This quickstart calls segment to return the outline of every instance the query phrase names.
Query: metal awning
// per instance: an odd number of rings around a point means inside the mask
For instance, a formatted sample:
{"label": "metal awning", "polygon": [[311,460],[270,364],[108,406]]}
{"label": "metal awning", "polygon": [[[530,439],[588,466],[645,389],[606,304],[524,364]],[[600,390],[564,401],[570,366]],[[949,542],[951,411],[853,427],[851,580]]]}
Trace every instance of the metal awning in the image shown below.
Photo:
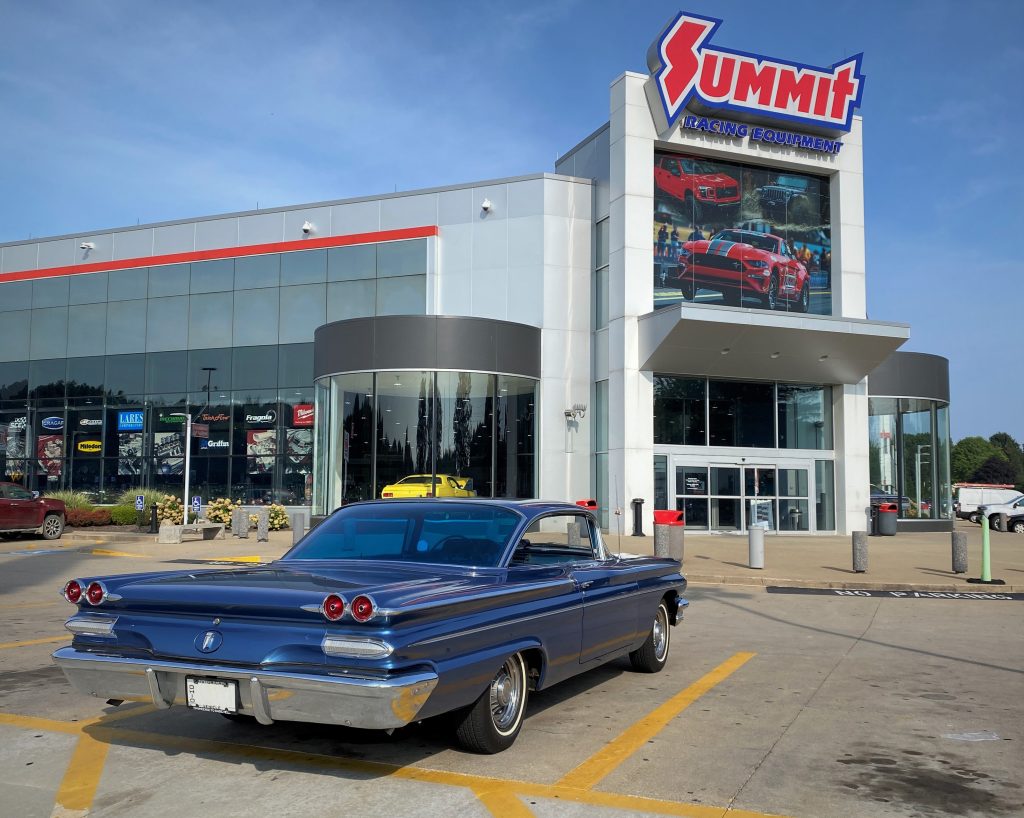
{"label": "metal awning", "polygon": [[690,374],[733,378],[821,383],[858,383],[910,338],[910,325],[857,319],[742,309],[707,305],[681,304],[644,315],[639,320],[639,369],[675,374]]}

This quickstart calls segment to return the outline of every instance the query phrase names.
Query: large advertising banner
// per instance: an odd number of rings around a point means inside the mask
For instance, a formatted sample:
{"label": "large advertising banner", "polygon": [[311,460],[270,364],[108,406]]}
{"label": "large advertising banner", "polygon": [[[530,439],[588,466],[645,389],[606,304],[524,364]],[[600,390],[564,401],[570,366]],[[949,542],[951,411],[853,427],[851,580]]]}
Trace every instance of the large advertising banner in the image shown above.
{"label": "large advertising banner", "polygon": [[26,436],[27,428],[27,416],[13,417],[7,424],[0,423],[0,446],[5,456],[4,475],[16,481],[26,472],[27,464]]}
{"label": "large advertising banner", "polygon": [[63,435],[38,435],[36,442],[36,452],[40,471],[52,478],[59,477],[61,473],[63,452]]}
{"label": "large advertising banner", "polygon": [[155,461],[156,472],[161,475],[184,475],[184,452],[182,435],[178,432],[155,432],[153,436],[153,453]]}
{"label": "large advertising banner", "polygon": [[758,166],[750,166],[658,151],[654,163],[655,203],[652,231],[654,254],[654,309],[686,302],[827,315],[832,315],[830,193],[827,178]]}
{"label": "large advertising banner", "polygon": [[132,432],[118,433],[118,461],[117,472],[119,476],[142,476],[142,461],[143,439],[142,433]]}
{"label": "large advertising banner", "polygon": [[276,429],[268,429],[264,430],[246,430],[248,473],[252,475],[259,474],[268,474],[273,472],[274,462],[277,451],[277,434]]}
{"label": "large advertising banner", "polygon": [[286,429],[286,472],[291,473],[303,473],[310,472],[312,468],[313,433],[311,429],[291,429]]}

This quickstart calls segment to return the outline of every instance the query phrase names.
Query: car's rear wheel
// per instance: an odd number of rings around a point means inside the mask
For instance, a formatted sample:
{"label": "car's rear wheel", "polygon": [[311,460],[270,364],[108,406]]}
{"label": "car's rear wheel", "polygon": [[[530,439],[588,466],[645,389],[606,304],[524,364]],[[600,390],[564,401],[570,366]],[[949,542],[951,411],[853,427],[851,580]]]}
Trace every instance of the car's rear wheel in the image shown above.
{"label": "car's rear wheel", "polygon": [[980,515],[977,512],[969,514],[968,518],[969,521],[976,524],[980,522]]}
{"label": "car's rear wheel", "polygon": [[517,653],[505,661],[487,688],[465,714],[456,729],[457,739],[463,747],[473,752],[484,754],[493,754],[506,749],[513,744],[521,729],[528,693],[526,664],[521,654]]}
{"label": "car's rear wheel", "polygon": [[642,646],[629,654],[630,661],[634,669],[642,672],[653,673],[661,671],[665,666],[669,652],[671,635],[666,605],[663,600],[658,607],[651,630]]}
{"label": "car's rear wheel", "polygon": [[45,540],[55,540],[60,538],[64,529],[64,520],[62,516],[58,514],[48,514],[44,519],[42,526],[42,535]]}

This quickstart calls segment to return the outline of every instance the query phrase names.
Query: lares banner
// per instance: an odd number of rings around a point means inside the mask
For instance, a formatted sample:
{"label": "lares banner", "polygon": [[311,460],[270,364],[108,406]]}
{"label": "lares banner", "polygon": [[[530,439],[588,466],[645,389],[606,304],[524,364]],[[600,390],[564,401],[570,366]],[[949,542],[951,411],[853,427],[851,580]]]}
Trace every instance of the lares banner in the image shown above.
{"label": "lares banner", "polygon": [[827,67],[810,66],[781,59],[711,46],[710,42],[721,23],[720,19],[680,12],[648,51],[648,66],[668,127],[672,126],[686,107],[702,110],[729,111],[740,117],[791,123],[830,133],[844,133],[850,130],[853,116],[861,101],[864,79],[860,71],[862,55],[857,54]]}

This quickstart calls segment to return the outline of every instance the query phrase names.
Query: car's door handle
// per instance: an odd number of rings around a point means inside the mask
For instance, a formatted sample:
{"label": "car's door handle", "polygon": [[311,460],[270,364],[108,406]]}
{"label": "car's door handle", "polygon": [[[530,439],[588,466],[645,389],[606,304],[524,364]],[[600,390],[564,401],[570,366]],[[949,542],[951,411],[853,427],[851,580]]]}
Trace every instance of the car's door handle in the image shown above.
{"label": "car's door handle", "polygon": [[593,581],[587,581],[580,584],[581,589],[586,589],[590,587],[594,584]]}

